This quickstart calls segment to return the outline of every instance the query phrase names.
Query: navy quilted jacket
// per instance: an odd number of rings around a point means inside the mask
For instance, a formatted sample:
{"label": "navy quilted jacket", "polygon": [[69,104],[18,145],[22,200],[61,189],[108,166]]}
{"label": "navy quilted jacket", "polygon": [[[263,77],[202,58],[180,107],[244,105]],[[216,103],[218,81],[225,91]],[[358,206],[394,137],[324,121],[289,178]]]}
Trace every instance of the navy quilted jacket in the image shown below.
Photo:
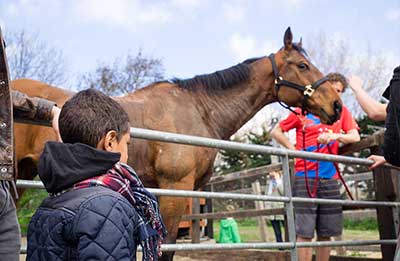
{"label": "navy quilted jacket", "polygon": [[28,228],[28,239],[27,260],[136,260],[136,250],[139,242],[137,226],[138,222],[138,214],[129,202],[118,193],[104,187],[93,187],[68,191],[60,194],[60,192],[70,187],[75,183],[86,178],[103,174],[119,160],[119,154],[100,151],[82,144],[47,143],[39,164],[39,174],[49,193],[59,193],[57,196],[48,197],[43,202],[32,218]]}

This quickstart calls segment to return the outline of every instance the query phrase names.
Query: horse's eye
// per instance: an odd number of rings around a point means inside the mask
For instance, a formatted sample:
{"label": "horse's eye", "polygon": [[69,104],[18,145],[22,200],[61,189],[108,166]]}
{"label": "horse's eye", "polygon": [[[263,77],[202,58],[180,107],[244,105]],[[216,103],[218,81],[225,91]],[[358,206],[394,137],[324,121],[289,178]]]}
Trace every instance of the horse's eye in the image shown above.
{"label": "horse's eye", "polygon": [[308,65],[304,63],[301,63],[297,65],[298,68],[302,70],[304,70],[308,69]]}

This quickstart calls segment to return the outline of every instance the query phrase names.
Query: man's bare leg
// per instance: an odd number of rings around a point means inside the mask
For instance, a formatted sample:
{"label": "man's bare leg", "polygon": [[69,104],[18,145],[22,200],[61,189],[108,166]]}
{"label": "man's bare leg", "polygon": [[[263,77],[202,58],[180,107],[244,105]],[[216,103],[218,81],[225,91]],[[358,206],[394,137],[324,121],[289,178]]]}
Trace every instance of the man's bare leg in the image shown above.
{"label": "man's bare leg", "polygon": [[[312,259],[312,248],[306,247],[308,248],[298,248],[298,260],[305,261],[311,261]],[[297,242],[311,242],[312,239],[308,238],[304,238],[304,237],[297,236]]]}
{"label": "man's bare leg", "polygon": [[[330,254],[331,250],[331,247],[320,247],[316,248],[316,260],[319,261],[329,261]],[[332,239],[329,237],[318,237],[317,240],[320,241],[329,241]]]}

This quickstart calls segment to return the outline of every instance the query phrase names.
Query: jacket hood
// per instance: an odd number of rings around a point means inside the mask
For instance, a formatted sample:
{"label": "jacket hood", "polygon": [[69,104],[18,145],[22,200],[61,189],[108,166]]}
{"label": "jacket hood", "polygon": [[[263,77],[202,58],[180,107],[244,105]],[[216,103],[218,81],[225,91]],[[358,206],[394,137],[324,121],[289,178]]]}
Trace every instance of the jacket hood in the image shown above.
{"label": "jacket hood", "polygon": [[47,142],[43,152],[39,160],[39,175],[45,186],[48,193],[56,193],[71,187],[73,184],[86,179],[104,174],[116,164],[120,159],[120,154],[99,150],[90,146],[81,143],[69,144],[57,142]]}

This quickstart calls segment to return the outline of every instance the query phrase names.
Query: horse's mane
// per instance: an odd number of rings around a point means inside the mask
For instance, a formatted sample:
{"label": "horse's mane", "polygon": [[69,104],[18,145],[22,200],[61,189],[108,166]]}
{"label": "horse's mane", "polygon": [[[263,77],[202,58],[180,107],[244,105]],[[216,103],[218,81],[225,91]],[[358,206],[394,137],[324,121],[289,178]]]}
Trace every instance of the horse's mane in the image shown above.
{"label": "horse's mane", "polygon": [[292,45],[294,49],[302,54],[306,57],[310,57],[309,56],[305,49],[301,46],[299,44],[293,43],[293,45]]}
{"label": "horse's mane", "polygon": [[250,77],[250,64],[264,57],[259,57],[255,58],[248,59],[243,62],[229,68],[222,70],[217,71],[213,73],[209,74],[198,75],[194,77],[189,79],[185,79],[173,78],[170,82],[177,84],[181,88],[187,89],[192,91],[198,90],[201,85],[203,90],[210,91],[222,90],[231,88],[241,83],[248,81]]}

